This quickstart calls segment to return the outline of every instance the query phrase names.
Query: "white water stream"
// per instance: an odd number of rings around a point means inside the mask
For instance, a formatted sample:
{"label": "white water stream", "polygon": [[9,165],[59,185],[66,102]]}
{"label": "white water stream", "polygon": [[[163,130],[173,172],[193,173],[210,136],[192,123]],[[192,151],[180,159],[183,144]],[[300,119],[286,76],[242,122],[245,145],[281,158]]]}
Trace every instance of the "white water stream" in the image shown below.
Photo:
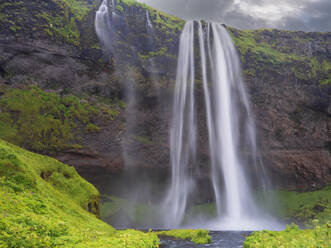
{"label": "white water stream", "polygon": [[[177,75],[173,102],[172,119],[170,125],[170,140],[171,152],[170,156],[172,176],[168,192],[162,204],[163,227],[178,227],[182,225],[188,206],[188,201],[194,193],[197,177],[196,172],[198,152],[199,134],[197,122],[197,78],[201,82],[205,108],[205,120],[208,137],[210,164],[210,176],[214,198],[216,205],[218,218],[212,223],[200,223],[200,225],[215,229],[240,230],[253,230],[270,227],[270,222],[263,217],[253,198],[252,189],[252,181],[257,185],[259,189],[265,187],[265,181],[263,167],[259,159],[256,142],[255,126],[242,78],[240,62],[231,38],[224,27],[218,23],[195,21],[188,21],[184,27],[181,35],[177,69]],[[114,0],[104,0],[96,14],[95,26],[97,35],[105,48],[111,51],[115,32],[112,22],[116,16]],[[152,45],[154,33],[153,25],[147,10],[146,12],[146,31]],[[134,111],[129,111],[134,104],[129,103],[127,121],[134,124]],[[136,98],[133,90],[129,86],[127,94],[131,100]],[[249,154],[249,159],[245,159],[242,152]],[[154,68],[154,61],[150,59],[150,66]],[[125,152],[124,157],[130,158]],[[153,77],[153,82],[158,80]]]}
{"label": "white water stream", "polygon": [[[238,223],[238,229],[250,229],[239,224],[245,223],[256,228],[256,217],[261,216],[253,198],[250,181],[244,170],[244,166],[254,173],[260,173],[254,177],[259,178],[260,186],[264,187],[263,179],[264,173],[257,160],[256,138],[253,118],[250,109],[242,79],[239,58],[230,36],[222,25],[216,23],[206,22],[204,30],[200,21],[188,21],[181,34],[174,102],[173,103],[173,115],[171,125],[171,155],[172,181],[164,205],[167,210],[167,223],[171,226],[177,226],[182,223],[187,205],[187,200],[192,193],[195,178],[191,172],[195,165],[195,160],[197,153],[196,101],[194,91],[196,77],[195,72],[196,63],[194,39],[197,34],[199,46],[202,80],[206,114],[206,127],[208,131],[209,149],[211,168],[210,173],[218,215],[218,219],[213,225],[217,229],[217,223],[222,223],[218,226],[235,228]],[[240,142],[245,142],[246,149],[250,151],[251,157],[250,164],[244,164],[239,152]],[[195,26],[197,26],[198,31],[195,35]]]}

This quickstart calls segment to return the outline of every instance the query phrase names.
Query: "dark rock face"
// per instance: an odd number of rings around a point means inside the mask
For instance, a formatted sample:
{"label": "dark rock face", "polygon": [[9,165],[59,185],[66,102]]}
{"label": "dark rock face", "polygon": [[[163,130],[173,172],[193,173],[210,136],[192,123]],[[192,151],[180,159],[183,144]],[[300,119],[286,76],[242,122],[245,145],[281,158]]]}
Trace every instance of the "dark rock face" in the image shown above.
{"label": "dark rock face", "polygon": [[[309,189],[330,183],[331,157],[329,143],[331,136],[331,121],[330,117],[331,93],[331,85],[320,83],[330,79],[330,59],[331,53],[330,49],[331,37],[330,33],[314,33],[292,32],[274,30],[272,31],[256,31],[254,34],[257,45],[272,44],[272,48],[282,54],[291,54],[292,59],[284,61],[278,65],[266,65],[258,61],[258,56],[254,51],[246,53],[243,57],[243,68],[246,73],[246,80],[255,114],[257,127],[259,134],[259,141],[265,164],[280,187]],[[318,69],[313,68],[315,62]],[[255,70],[255,74],[250,74],[253,70]],[[324,63],[329,65],[323,68]],[[298,71],[303,70],[303,75]],[[265,70],[259,71],[259,67]]]}
{"label": "dark rock face", "polygon": [[[155,30],[153,41],[149,40],[146,28],[146,9],[139,5],[127,6],[123,4],[123,11],[116,10],[119,17],[115,24],[117,35],[115,47],[116,54],[102,52],[94,31],[94,17],[97,6],[96,1],[88,4],[88,11],[81,22],[76,21],[80,34],[78,42],[62,38],[58,35],[49,36],[38,20],[31,22],[28,17],[16,25],[21,28],[14,32],[8,23],[2,20],[0,34],[0,82],[10,84],[16,87],[31,83],[38,84],[43,90],[50,90],[63,94],[71,93],[86,96],[91,103],[102,100],[117,99],[125,101],[127,106],[118,117],[112,120],[99,120],[97,124],[101,129],[96,133],[82,135],[83,149],[58,152],[54,157],[77,168],[81,174],[105,192],[110,187],[121,187],[119,179],[131,180],[133,178],[122,176],[126,169],[136,172],[136,180],[144,181],[148,177],[163,185],[169,178],[169,121],[171,117],[172,90],[175,78],[180,28],[165,25],[172,21],[181,26],[181,20],[172,20],[160,14],[151,17]],[[259,143],[264,163],[277,187],[292,189],[296,188],[309,189],[322,186],[331,181],[331,85],[326,83],[331,77],[331,33],[310,33],[269,30],[246,32],[229,28],[242,59],[244,74],[256,121]],[[198,159],[202,169],[198,184],[202,191],[210,191],[210,185],[205,183],[208,178],[208,145],[207,134],[204,128],[203,101],[199,102],[200,138]],[[37,8],[47,13],[54,1],[45,1]],[[39,2],[21,1],[26,8],[36,8]],[[126,92],[134,85],[134,99]],[[28,28],[34,30],[33,35],[26,36]],[[126,182],[128,189],[135,184]],[[198,86],[196,94],[201,94]]]}

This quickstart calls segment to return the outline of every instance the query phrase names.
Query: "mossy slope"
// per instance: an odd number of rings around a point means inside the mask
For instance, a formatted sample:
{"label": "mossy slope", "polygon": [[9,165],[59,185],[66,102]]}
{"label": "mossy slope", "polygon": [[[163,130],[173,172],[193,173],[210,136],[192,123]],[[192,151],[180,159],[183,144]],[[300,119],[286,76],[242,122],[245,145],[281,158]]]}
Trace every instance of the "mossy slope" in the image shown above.
{"label": "mossy slope", "polygon": [[0,248],[19,247],[103,247],[134,247],[149,248],[156,247],[159,241],[156,235],[149,233],[145,234],[137,231],[131,230],[120,232],[99,220],[95,215],[99,215],[99,193],[94,187],[79,176],[74,168],[67,166],[51,158],[31,153],[1,140],[0,142]]}
{"label": "mossy slope", "polygon": [[331,186],[324,188],[325,189],[309,192],[280,191],[279,191],[274,195],[278,201],[278,211],[276,211],[276,215],[285,217],[285,218],[297,220],[300,223],[311,224],[313,220],[319,220],[320,223],[325,223],[331,220]]}
{"label": "mossy slope", "polygon": [[[267,79],[269,75],[276,73],[285,73],[299,81],[306,82],[313,82],[322,87],[328,85],[331,79],[331,61],[326,52],[322,53],[320,52],[328,41],[328,33],[310,33],[287,31],[272,29],[250,30],[239,30],[229,27],[228,29],[241,56],[241,60],[244,65],[244,71],[248,78],[254,78]],[[312,46],[320,47],[313,52]]]}
{"label": "mossy slope", "polygon": [[[273,196],[271,201],[267,201],[266,210],[278,219],[285,222],[289,223],[293,222],[299,225],[303,225],[311,227],[313,221],[318,220],[320,224],[325,224],[331,221],[331,185],[319,190],[303,192],[281,190],[268,192]],[[258,197],[256,201],[260,201]]]}
{"label": "mossy slope", "polygon": [[244,245],[245,248],[262,248],[266,247],[271,248],[280,248],[278,247],[287,248],[297,248],[301,247],[312,248],[324,248],[331,247],[330,225],[325,224],[321,226],[317,225],[311,230],[301,230],[295,225],[288,226],[284,231],[279,232],[271,231],[267,231],[255,232],[249,237],[245,240]]}
{"label": "mossy slope", "polygon": [[163,231],[157,232],[158,235],[163,236],[173,237],[179,239],[187,239],[197,244],[207,244],[211,243],[211,236],[210,236],[208,231],[206,230],[198,229],[190,230],[186,230],[182,229],[181,231],[180,229],[178,230]]}
{"label": "mossy slope", "polygon": [[275,202],[272,204],[277,207],[273,213],[278,219],[288,221],[294,221],[300,224],[305,224],[312,229],[301,230],[294,224],[287,226],[286,230],[280,232],[270,231],[263,231],[255,232],[245,240],[244,248],[275,247],[293,248],[298,247],[318,247],[322,248],[327,247],[331,247],[330,223],[331,219],[331,186],[324,188],[325,189],[310,192],[278,191],[273,193]]}
{"label": "mossy slope", "polygon": [[32,1],[14,0],[10,0],[0,4],[1,15],[0,16],[0,33],[4,34],[5,33],[19,37],[25,35],[25,38],[46,37],[61,43],[65,43],[76,46],[83,46],[87,45],[91,46],[96,43],[97,40],[92,26],[87,28],[86,24],[94,14],[97,6],[97,0],[86,1],[82,0],[63,0],[59,1],[49,0],[36,0]]}
{"label": "mossy slope", "polygon": [[49,154],[68,149],[77,148],[81,148],[80,141],[80,136],[85,133],[99,132],[100,128],[94,124],[96,117],[110,119],[120,114],[116,109],[101,103],[90,105],[87,101],[83,101],[73,95],[61,96],[55,93],[47,92],[40,89],[36,86],[29,86],[21,89],[4,86],[0,86],[0,92],[2,95],[0,98],[0,138],[12,143],[20,146],[32,151],[44,154]]}

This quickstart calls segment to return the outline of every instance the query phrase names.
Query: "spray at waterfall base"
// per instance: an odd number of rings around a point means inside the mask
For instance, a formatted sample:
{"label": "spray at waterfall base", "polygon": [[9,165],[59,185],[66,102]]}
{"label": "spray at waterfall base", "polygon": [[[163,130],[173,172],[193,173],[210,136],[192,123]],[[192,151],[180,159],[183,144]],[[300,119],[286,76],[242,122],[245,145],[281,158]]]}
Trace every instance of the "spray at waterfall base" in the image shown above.
{"label": "spray at waterfall base", "polygon": [[[208,131],[210,165],[210,178],[216,206],[217,216],[216,221],[209,222],[207,226],[214,229],[241,230],[253,230],[266,228],[274,225],[273,221],[258,207],[253,195],[253,184],[263,192],[266,186],[266,176],[263,169],[263,165],[259,159],[256,141],[255,126],[242,78],[239,58],[230,36],[221,24],[208,22],[203,26],[201,21],[188,21],[183,29],[180,42],[177,75],[173,108],[173,115],[170,132],[172,180],[164,205],[168,211],[166,221],[169,226],[177,226],[181,224],[184,218],[188,200],[193,193],[195,179],[192,175],[195,165],[199,140],[196,113],[197,109],[195,95],[197,72],[201,75],[203,88],[206,117],[206,127]],[[241,147],[248,149],[251,157],[249,160],[242,154]],[[199,59],[196,58],[196,47],[199,47],[200,53]],[[245,173],[248,169],[252,173]]]}
{"label": "spray at waterfall base", "polygon": [[[240,62],[235,48],[229,35],[224,27],[217,23],[194,21],[188,21],[182,31],[179,51],[176,83],[173,100],[173,109],[170,124],[170,145],[171,179],[169,186],[164,198],[160,203],[158,226],[165,227],[178,227],[184,224],[195,224],[199,227],[205,226],[212,229],[243,230],[255,230],[265,228],[273,228],[274,222],[258,207],[254,198],[253,191],[265,191],[267,181],[259,155],[256,142],[255,126],[241,74]],[[215,210],[216,220],[211,222],[202,215],[196,219],[191,215],[187,221],[187,213],[192,207],[191,203],[197,188],[197,178],[202,176],[199,171],[197,159],[201,133],[201,123],[206,131],[204,135],[208,136],[208,160],[205,165],[209,171],[207,176],[210,180],[210,190],[211,200],[215,202]],[[110,3],[105,0],[98,11],[96,19],[96,28],[99,38],[111,50],[114,43],[114,36],[116,32],[112,23],[116,17],[115,8],[115,2]],[[203,121],[197,119],[198,103],[201,99],[196,99],[197,81],[201,82],[200,86],[203,91],[205,118]],[[153,36],[153,21],[146,12],[146,33]],[[135,111],[130,111],[129,115],[134,115]],[[127,147],[122,148],[126,151]]]}

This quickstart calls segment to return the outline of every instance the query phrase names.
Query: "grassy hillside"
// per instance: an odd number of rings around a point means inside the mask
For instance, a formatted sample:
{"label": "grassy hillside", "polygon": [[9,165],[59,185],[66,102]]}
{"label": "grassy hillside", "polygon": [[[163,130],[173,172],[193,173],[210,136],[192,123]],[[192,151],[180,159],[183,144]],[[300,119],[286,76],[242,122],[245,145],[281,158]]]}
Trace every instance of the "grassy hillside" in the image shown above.
{"label": "grassy hillside", "polygon": [[331,186],[324,188],[325,189],[309,192],[281,191],[276,192],[276,198],[278,201],[278,207],[276,211],[275,215],[287,218],[289,220],[295,220],[300,223],[311,225],[314,220],[318,220],[320,223],[324,224],[331,220]]}
{"label": "grassy hillside", "polygon": [[131,247],[156,247],[159,241],[156,235],[149,233],[145,234],[134,230],[118,231],[98,219],[99,211],[99,193],[94,187],[79,176],[75,169],[48,157],[31,153],[19,148],[4,141],[0,140],[0,244],[0,248],[22,247],[26,248],[33,247]]}
{"label": "grassy hillside", "polygon": [[279,232],[271,231],[267,231],[255,232],[249,237],[245,240],[244,245],[245,248],[266,248],[264,247],[272,248],[276,248],[280,247],[285,248],[299,248],[303,247],[308,248],[324,248],[331,247],[331,243],[330,224],[326,224],[321,226],[316,223],[314,229],[301,230],[295,225],[288,226],[284,231]]}
{"label": "grassy hillside", "polygon": [[245,240],[244,248],[275,247],[284,247],[288,248],[303,247],[322,248],[331,247],[331,235],[330,231],[331,225],[331,187],[329,186],[324,189],[310,192],[280,191],[274,192],[276,202],[272,203],[277,207],[274,211],[274,215],[283,220],[297,222],[301,224],[305,224],[311,229],[301,230],[294,224],[287,227],[286,230],[280,232],[270,231],[263,231],[255,232]]}
{"label": "grassy hillside", "polygon": [[43,154],[50,154],[62,150],[82,147],[79,144],[80,136],[85,133],[97,132],[100,128],[93,123],[97,117],[100,119],[111,119],[117,116],[120,112],[114,107],[100,103],[92,105],[72,95],[62,96],[58,94],[44,91],[35,86],[27,86],[21,89],[0,85],[0,138],[29,150]]}
{"label": "grassy hillside", "polygon": [[244,72],[248,78],[252,78],[257,77],[261,79],[267,78],[268,74],[275,72],[279,72],[286,71],[294,76],[298,80],[306,82],[315,82],[321,87],[327,87],[331,81],[331,63],[330,59],[326,53],[311,53],[306,47],[310,46],[312,42],[320,42],[324,45],[327,41],[327,33],[310,33],[287,31],[272,29],[250,30],[239,30],[229,27],[227,27],[237,48],[240,53],[242,61],[244,65]]}

